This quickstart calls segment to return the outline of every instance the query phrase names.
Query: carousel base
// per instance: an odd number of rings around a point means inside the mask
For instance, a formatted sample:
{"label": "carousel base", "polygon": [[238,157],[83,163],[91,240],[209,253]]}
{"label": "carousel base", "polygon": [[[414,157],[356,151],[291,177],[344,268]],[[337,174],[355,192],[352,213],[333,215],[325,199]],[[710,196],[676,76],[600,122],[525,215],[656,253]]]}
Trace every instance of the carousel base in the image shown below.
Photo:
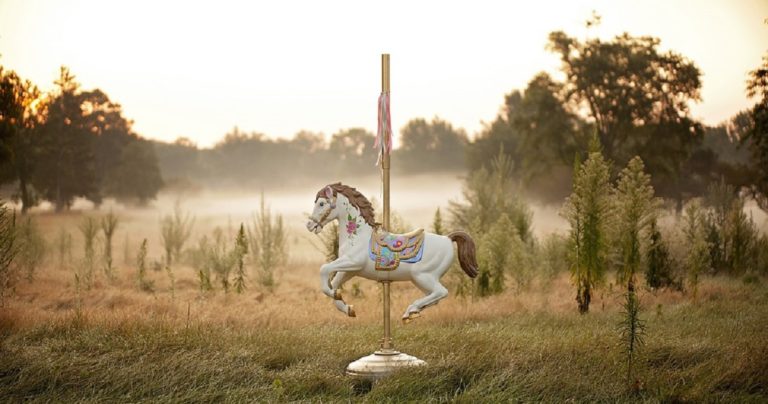
{"label": "carousel base", "polygon": [[413,356],[392,350],[382,350],[361,358],[349,364],[346,369],[346,374],[351,376],[370,379],[377,379],[386,376],[399,369],[416,366],[421,366],[426,365],[426,362]]}

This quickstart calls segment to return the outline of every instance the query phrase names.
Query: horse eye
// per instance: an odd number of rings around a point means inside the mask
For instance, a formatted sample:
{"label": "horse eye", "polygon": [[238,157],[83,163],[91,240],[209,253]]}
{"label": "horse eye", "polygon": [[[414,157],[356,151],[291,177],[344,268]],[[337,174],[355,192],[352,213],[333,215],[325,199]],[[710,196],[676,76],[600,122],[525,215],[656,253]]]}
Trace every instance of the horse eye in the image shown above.
{"label": "horse eye", "polygon": [[319,205],[320,207],[324,206],[324,202],[320,202]]}

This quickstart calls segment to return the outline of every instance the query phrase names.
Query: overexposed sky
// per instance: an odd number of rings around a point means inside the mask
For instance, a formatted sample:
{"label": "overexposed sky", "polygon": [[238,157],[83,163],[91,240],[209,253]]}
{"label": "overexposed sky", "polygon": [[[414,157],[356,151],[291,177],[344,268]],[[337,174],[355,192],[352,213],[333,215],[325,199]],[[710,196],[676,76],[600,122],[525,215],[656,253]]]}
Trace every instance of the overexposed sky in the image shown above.
{"label": "overexposed sky", "polygon": [[[291,137],[302,129],[330,135],[340,129],[359,126],[373,130],[376,124],[376,101],[380,88],[380,53],[391,53],[393,127],[398,128],[411,118],[440,116],[473,135],[496,116],[506,92],[522,88],[537,71],[556,72],[560,62],[545,50],[548,33],[557,29],[582,39],[587,35],[608,38],[623,32],[660,37],[662,50],[674,50],[693,60],[703,73],[703,102],[692,107],[693,114],[708,124],[716,124],[754,103],[746,98],[744,90],[747,72],[757,67],[768,48],[768,0],[711,0],[689,1],[656,0],[596,1],[383,1],[214,1],[0,0],[0,63],[48,90],[52,88],[60,65],[68,65],[85,88],[100,88],[123,106],[126,116],[135,121],[134,130],[146,137],[170,141],[183,135],[203,146],[212,145],[234,126],[274,137]],[[595,9],[602,17],[602,24],[587,34],[583,24]]]}

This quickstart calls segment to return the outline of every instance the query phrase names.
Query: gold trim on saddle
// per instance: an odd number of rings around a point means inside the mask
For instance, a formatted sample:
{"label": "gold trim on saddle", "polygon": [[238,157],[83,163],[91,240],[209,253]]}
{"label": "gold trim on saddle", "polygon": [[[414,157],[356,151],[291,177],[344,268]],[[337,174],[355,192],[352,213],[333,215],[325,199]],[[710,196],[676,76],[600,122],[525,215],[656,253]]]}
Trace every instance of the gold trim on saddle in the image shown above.
{"label": "gold trim on saddle", "polygon": [[400,262],[416,262],[420,261],[423,250],[424,235],[425,237],[424,229],[417,229],[410,232],[402,234],[398,234],[381,231],[376,231],[372,234],[370,244],[370,257],[375,263],[375,269],[385,271],[395,270],[399,266]]}

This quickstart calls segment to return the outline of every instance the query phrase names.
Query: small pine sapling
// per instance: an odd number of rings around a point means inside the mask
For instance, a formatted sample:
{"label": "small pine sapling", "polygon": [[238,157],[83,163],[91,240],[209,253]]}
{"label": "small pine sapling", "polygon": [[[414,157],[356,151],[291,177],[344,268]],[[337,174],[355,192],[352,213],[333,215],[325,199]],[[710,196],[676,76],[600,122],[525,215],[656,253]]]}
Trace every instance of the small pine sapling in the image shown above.
{"label": "small pine sapling", "polygon": [[150,292],[153,290],[153,283],[147,280],[146,277],[147,265],[146,261],[147,253],[147,239],[145,238],[142,242],[140,246],[139,251],[136,258],[137,268],[137,285],[139,289],[143,291]]}
{"label": "small pine sapling", "polygon": [[235,248],[234,252],[236,264],[236,270],[234,282],[235,289],[238,294],[240,294],[246,289],[245,280],[245,271],[244,260],[245,256],[248,252],[248,244],[245,232],[244,226],[241,222],[241,225],[237,235]]}
{"label": "small pine sapling", "polygon": [[93,285],[93,281],[95,262],[95,245],[98,234],[98,225],[96,220],[92,217],[85,217],[78,227],[83,236],[84,242],[84,259],[82,267],[79,271],[79,279],[85,286],[85,288],[89,290]]}
{"label": "small pine sapling", "polygon": [[685,259],[685,266],[688,277],[689,285],[692,291],[693,300],[696,301],[698,290],[699,275],[707,269],[710,262],[709,250],[710,246],[707,242],[704,224],[704,216],[698,200],[692,200],[686,206],[684,210],[683,221],[683,231],[685,238],[685,248],[687,252]]}
{"label": "small pine sapling", "polygon": [[28,282],[32,282],[34,278],[34,274],[38,267],[42,264],[45,257],[46,247],[45,240],[35,224],[29,216],[22,224],[16,226],[16,233],[17,253],[15,262],[21,272],[26,274],[26,278]]}
{"label": "small pine sapling", "polygon": [[58,252],[58,265],[59,269],[66,269],[72,261],[72,235],[63,228],[61,228],[56,240],[56,244]]}
{"label": "small pine sapling", "polygon": [[12,264],[17,253],[15,213],[10,212],[3,202],[0,202],[0,307],[4,306],[6,296],[10,294],[13,289],[16,278],[15,268]]}
{"label": "small pine sapling", "polygon": [[164,248],[165,256],[165,264],[168,268],[172,265],[174,260],[178,260],[184,245],[191,235],[195,219],[189,214],[184,214],[178,202],[175,206],[173,215],[167,215],[161,219],[161,240]]}
{"label": "small pine sapling", "polygon": [[435,212],[433,220],[432,228],[432,232],[435,234],[439,235],[443,235],[445,232],[442,219],[441,214],[440,208],[438,207]]}
{"label": "small pine sapling", "polygon": [[119,219],[111,210],[108,214],[101,218],[101,229],[104,235],[104,269],[105,273],[109,279],[114,279],[114,270],[112,252],[112,240],[118,225]]}

